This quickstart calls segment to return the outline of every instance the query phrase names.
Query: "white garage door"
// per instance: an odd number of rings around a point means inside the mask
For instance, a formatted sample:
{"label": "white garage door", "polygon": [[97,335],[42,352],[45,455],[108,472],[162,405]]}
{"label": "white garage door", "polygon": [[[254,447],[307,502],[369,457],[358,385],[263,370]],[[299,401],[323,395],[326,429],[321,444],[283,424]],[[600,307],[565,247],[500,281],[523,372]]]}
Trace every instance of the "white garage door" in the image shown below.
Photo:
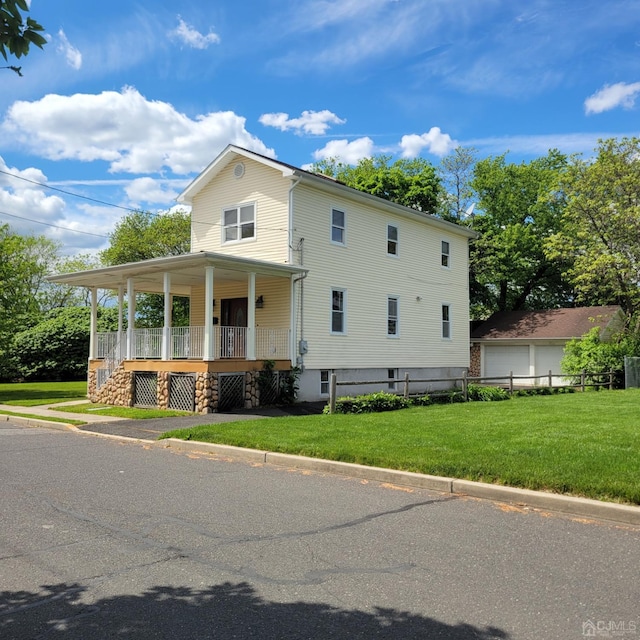
{"label": "white garage door", "polygon": [[486,345],[484,349],[484,377],[499,377],[504,376],[508,377],[510,372],[518,376],[529,376],[529,349],[528,345],[520,346],[508,346]]}
{"label": "white garage door", "polygon": [[[562,384],[562,379],[557,375],[561,371],[560,366],[560,362],[564,354],[564,350],[563,346],[551,345],[535,346],[535,367],[536,375],[543,376],[548,376],[549,370],[554,374],[553,379],[553,384]],[[538,384],[548,384],[547,379],[543,379]]]}

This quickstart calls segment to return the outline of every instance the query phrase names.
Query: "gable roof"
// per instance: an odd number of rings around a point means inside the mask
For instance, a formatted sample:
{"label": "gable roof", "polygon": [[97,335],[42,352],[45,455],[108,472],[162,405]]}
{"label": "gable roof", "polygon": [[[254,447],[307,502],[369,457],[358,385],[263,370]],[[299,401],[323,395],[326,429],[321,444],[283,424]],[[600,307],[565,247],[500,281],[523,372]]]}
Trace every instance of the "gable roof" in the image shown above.
{"label": "gable roof", "polygon": [[594,327],[609,328],[617,321],[621,321],[623,311],[619,305],[609,306],[569,308],[534,311],[509,311],[497,312],[471,332],[471,340],[524,340],[547,339],[569,339],[581,337]]}
{"label": "gable roof", "polygon": [[307,171],[243,148],[229,144],[187,187],[176,199],[181,203],[192,204],[194,198],[227,166],[244,158],[253,160],[281,172],[282,176],[291,179],[294,187],[300,181],[325,191],[336,192],[346,197],[362,201],[372,206],[385,209],[393,213],[420,220],[465,237],[472,239],[477,238],[479,234],[469,228],[446,221],[429,214],[398,204],[353,188],[328,176]]}

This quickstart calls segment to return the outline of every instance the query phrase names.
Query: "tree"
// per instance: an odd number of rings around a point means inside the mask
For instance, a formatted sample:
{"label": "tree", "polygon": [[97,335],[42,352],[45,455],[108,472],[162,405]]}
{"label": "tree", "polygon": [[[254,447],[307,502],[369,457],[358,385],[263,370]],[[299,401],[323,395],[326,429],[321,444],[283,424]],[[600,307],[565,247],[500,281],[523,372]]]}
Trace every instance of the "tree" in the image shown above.
{"label": "tree", "polygon": [[[34,45],[41,48],[48,42],[40,32],[44,31],[43,27],[30,17],[24,18],[22,14],[29,12],[29,3],[25,0],[0,0],[0,16],[2,20],[2,27],[0,31],[0,53],[7,62],[9,54],[19,59],[29,53],[30,45]],[[5,67],[14,71],[21,76],[21,67],[11,66]]]}
{"label": "tree", "polygon": [[463,221],[468,212],[474,204],[476,196],[472,184],[473,174],[477,152],[475,148],[466,148],[458,146],[450,155],[442,158],[438,173],[442,186],[440,194],[439,213],[442,218],[454,222]]}
{"label": "tree", "polygon": [[567,202],[562,227],[547,241],[547,253],[552,258],[560,258],[569,263],[568,276],[576,292],[578,302],[588,305],[619,304],[631,316],[640,304],[640,139],[636,138],[600,140],[595,158],[585,160],[575,155],[560,184]]}
{"label": "tree", "polygon": [[351,187],[399,204],[430,214],[437,213],[440,182],[435,169],[429,162],[421,158],[411,160],[401,159],[391,164],[391,156],[380,155],[375,157],[361,159],[356,166],[345,164],[332,159],[325,160],[313,165],[312,171],[330,176]]}
{"label": "tree", "polygon": [[480,214],[473,216],[472,227],[480,233],[480,238],[473,243],[471,254],[471,310],[473,318],[480,319],[498,310],[541,309],[571,306],[573,293],[563,274],[564,265],[560,259],[551,259],[545,252],[545,240],[560,228],[564,204],[558,185],[567,163],[566,156],[552,149],[547,156],[519,165],[506,163],[505,155],[481,160],[476,164],[472,186],[478,194]]}
{"label": "tree", "polygon": [[[65,307],[51,310],[34,326],[16,334],[12,341],[12,349],[15,368],[20,377],[26,380],[69,380],[86,378],[89,351],[90,329],[90,317],[91,311],[89,307]],[[98,330],[107,331],[117,329],[117,308],[100,308],[98,318]]]}
{"label": "tree", "polygon": [[[191,226],[189,213],[180,209],[159,215],[141,211],[134,212],[124,217],[116,227],[110,237],[110,246],[102,252],[100,258],[107,265],[115,265],[161,257],[185,254],[190,251]],[[144,294],[139,296],[136,307],[137,325],[141,327],[157,327],[163,325],[164,313],[164,303],[163,296],[155,294]],[[172,322],[174,326],[187,326],[189,322],[189,299],[175,297],[174,301]]]}

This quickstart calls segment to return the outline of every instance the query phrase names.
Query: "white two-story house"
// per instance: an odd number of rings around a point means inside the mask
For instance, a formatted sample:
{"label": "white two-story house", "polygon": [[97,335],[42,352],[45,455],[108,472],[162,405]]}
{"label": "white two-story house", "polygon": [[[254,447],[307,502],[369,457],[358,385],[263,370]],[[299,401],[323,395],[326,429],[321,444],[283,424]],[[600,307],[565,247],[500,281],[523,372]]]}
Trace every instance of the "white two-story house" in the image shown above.
{"label": "white two-story house", "polygon": [[[89,368],[89,394],[92,400],[114,404],[170,406],[208,412],[235,406],[256,406],[261,402],[259,376],[268,360],[278,372],[298,368],[299,401],[328,399],[331,372],[341,380],[390,381],[385,385],[364,385],[348,388],[348,394],[389,388],[407,372],[414,380],[459,376],[469,365],[468,242],[475,235],[471,230],[356,190],[329,178],[229,145],[187,188],[177,200],[192,207],[190,254],[55,276],[55,282],[92,288],[92,331]],[[137,292],[165,294],[165,325],[156,329],[135,329],[135,308]],[[96,291],[101,288],[117,290],[120,313],[119,331],[108,335],[96,333]],[[172,297],[187,296],[190,300],[190,327],[171,327]]]}

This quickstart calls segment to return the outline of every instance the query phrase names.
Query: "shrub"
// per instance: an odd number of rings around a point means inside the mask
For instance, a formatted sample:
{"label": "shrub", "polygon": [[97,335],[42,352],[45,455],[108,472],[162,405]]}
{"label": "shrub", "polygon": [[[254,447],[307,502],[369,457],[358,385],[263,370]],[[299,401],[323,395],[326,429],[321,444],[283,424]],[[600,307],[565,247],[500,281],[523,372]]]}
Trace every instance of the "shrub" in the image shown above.
{"label": "shrub", "polygon": [[468,399],[474,401],[501,401],[510,399],[509,393],[504,389],[500,387],[475,385],[471,383],[468,387]]}
{"label": "shrub", "polygon": [[[374,393],[362,395],[354,397],[343,397],[337,398],[335,412],[343,414],[356,414],[389,411],[406,408],[410,405],[410,402],[401,396],[381,391]],[[329,413],[330,407],[324,407],[324,413]]]}
{"label": "shrub", "polygon": [[410,399],[410,404],[414,406],[429,406],[433,404],[433,400],[429,395],[425,394],[425,395],[417,397]]}

